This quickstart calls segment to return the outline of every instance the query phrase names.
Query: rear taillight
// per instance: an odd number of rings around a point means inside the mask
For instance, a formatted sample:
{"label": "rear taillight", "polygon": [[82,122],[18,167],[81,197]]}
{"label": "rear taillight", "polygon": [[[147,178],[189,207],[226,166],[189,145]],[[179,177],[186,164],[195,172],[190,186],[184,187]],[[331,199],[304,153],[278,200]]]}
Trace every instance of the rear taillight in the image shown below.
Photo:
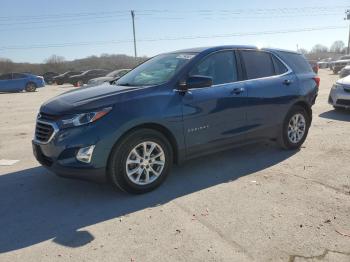
{"label": "rear taillight", "polygon": [[318,76],[314,77],[313,78],[314,82],[315,81],[317,89],[318,87],[319,89],[320,81],[320,77],[316,77]]}

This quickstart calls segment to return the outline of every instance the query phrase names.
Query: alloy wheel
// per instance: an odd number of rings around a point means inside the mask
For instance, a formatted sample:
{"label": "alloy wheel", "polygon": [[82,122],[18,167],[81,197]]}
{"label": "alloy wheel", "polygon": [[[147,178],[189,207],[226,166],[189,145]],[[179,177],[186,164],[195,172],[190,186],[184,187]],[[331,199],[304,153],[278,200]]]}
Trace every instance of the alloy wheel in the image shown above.
{"label": "alloy wheel", "polygon": [[294,115],[293,115],[290,120],[288,126],[288,138],[290,142],[296,144],[300,142],[303,138],[305,134],[306,128],[306,122],[305,118],[302,114],[298,113]]}
{"label": "alloy wheel", "polygon": [[140,185],[147,185],[152,183],[160,177],[164,168],[166,159],[162,147],[158,144],[152,141],[146,141],[139,144],[132,149],[127,158],[126,163],[126,173],[131,182]]}

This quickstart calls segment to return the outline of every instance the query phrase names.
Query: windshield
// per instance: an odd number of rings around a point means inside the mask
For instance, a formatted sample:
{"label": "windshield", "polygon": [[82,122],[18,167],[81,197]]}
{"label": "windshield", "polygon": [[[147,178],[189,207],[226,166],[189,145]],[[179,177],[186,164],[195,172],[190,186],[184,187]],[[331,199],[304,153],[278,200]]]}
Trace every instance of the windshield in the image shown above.
{"label": "windshield", "polygon": [[165,54],[156,56],[147,61],[125,75],[118,80],[116,85],[136,86],[158,85],[168,81],[186,64],[197,54],[191,53],[174,53],[172,54]]}

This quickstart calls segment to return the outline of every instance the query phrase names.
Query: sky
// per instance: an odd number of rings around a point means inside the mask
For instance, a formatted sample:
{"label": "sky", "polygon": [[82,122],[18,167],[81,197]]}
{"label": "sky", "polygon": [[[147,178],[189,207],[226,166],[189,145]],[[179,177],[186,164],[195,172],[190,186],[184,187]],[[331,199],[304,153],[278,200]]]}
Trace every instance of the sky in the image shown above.
{"label": "sky", "polygon": [[334,0],[330,1],[302,0],[287,1],[279,0],[251,0],[247,1],[221,0],[171,0],[61,0],[57,1],[41,0],[1,0],[0,9],[0,57],[10,59],[16,62],[40,63],[53,54],[61,56],[68,60],[103,54],[134,54],[132,23],[130,10],[135,10],[135,20],[138,56],[152,56],[160,53],[193,47],[233,44],[256,45],[260,47],[273,47],[294,50],[298,47],[308,49],[318,43],[329,46],[336,40],[348,41],[349,21],[344,20],[346,8],[350,8],[350,0]]}

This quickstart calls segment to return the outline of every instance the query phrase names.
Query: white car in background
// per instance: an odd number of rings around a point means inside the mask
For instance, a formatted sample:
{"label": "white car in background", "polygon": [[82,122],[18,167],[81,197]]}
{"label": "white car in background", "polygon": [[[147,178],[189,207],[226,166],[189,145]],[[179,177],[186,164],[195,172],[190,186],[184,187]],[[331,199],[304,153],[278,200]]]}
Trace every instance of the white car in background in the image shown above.
{"label": "white car in background", "polygon": [[350,109],[350,76],[347,76],[347,77],[340,79],[335,83],[331,89],[329,96],[328,103],[332,105],[336,109]]}

